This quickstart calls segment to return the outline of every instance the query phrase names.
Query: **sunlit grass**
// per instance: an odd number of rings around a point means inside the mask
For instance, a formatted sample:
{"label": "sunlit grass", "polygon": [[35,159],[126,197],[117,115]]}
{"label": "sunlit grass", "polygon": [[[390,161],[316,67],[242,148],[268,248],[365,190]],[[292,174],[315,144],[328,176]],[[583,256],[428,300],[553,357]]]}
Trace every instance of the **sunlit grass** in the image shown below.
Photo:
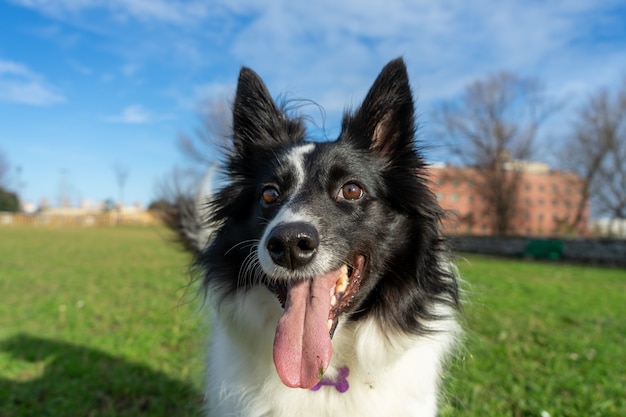
{"label": "sunlit grass", "polygon": [[167,242],[165,230],[160,228],[120,228],[66,229],[6,228],[0,231],[0,416],[132,416],[186,416],[197,415],[200,387],[201,349],[204,337],[193,289],[189,289],[185,267],[189,262],[189,257]]}
{"label": "sunlit grass", "polygon": [[[0,417],[47,416],[201,416],[201,389],[203,350],[206,335],[198,310],[200,301],[189,287],[185,267],[191,259],[168,241],[164,228],[126,228],[64,229],[0,228]],[[458,262],[468,291],[464,315],[465,341],[446,376],[441,416],[550,416],[626,416],[626,359],[626,270],[527,262],[472,256]]]}
{"label": "sunlit grass", "polygon": [[626,270],[507,260],[471,256],[459,263],[463,277],[468,283],[468,303],[465,314],[466,339],[447,381],[447,404],[442,415],[447,416],[537,416],[543,415],[560,416],[626,416],[626,362],[624,354],[626,343]]}

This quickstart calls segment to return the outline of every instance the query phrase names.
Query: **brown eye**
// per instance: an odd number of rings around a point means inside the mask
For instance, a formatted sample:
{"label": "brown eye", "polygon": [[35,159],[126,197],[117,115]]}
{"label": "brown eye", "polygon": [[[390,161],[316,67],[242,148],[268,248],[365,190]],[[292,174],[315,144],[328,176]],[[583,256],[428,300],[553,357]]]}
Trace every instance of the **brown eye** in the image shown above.
{"label": "brown eye", "polygon": [[267,186],[263,189],[261,198],[263,203],[267,205],[271,205],[277,202],[280,196],[280,194],[276,187],[272,186]]}
{"label": "brown eye", "polygon": [[346,200],[358,200],[363,196],[364,192],[362,188],[358,185],[354,183],[347,183],[341,187],[339,196]]}

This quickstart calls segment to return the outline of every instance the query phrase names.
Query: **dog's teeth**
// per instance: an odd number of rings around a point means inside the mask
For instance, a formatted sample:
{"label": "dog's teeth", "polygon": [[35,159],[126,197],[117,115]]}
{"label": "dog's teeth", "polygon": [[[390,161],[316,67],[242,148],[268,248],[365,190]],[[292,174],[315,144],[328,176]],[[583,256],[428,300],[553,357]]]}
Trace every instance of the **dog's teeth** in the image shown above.
{"label": "dog's teeth", "polygon": [[337,305],[337,297],[333,294],[331,298],[331,299],[330,303],[333,307]]}
{"label": "dog's teeth", "polygon": [[347,265],[343,265],[341,269],[341,274],[335,285],[335,293],[343,293],[347,288],[349,280],[348,279],[348,269]]}
{"label": "dog's teeth", "polygon": [[330,332],[332,328],[333,324],[333,320],[332,319],[328,319],[328,324],[327,322],[328,327],[328,331]]}

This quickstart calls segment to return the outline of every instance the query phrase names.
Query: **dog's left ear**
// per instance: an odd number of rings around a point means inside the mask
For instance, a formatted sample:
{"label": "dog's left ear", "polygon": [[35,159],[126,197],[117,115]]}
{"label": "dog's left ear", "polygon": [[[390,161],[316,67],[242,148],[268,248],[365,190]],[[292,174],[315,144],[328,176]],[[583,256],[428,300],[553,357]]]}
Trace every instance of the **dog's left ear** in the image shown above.
{"label": "dog's left ear", "polygon": [[402,58],[398,58],[386,64],[370,89],[360,108],[352,115],[348,114],[344,115],[342,126],[341,140],[347,140],[363,148],[367,148],[384,156],[390,156],[403,151],[413,152],[413,143],[415,131],[414,110],[413,100],[408,78],[406,67]]}
{"label": "dog's left ear", "polygon": [[272,98],[264,82],[253,70],[243,67],[240,72],[233,109],[233,141],[236,153],[240,155],[254,155],[264,149],[271,149],[289,143],[295,143],[304,139],[305,130],[302,120],[296,117],[288,117],[279,107]]}

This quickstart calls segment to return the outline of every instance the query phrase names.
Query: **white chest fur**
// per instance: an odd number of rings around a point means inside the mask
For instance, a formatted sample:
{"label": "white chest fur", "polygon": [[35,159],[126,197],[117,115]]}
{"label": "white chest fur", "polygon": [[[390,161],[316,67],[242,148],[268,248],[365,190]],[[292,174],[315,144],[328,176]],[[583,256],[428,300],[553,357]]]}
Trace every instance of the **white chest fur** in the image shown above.
{"label": "white chest fur", "polygon": [[274,296],[263,288],[256,288],[220,305],[219,313],[214,315],[207,378],[208,415],[212,417],[234,416],[243,417],[277,417],[310,416],[321,417],[341,415],[366,417],[399,416],[436,416],[438,383],[443,361],[452,347],[459,328],[452,316],[447,320],[440,320],[432,324],[440,331],[427,337],[409,337],[405,335],[383,335],[378,325],[372,319],[357,323],[340,323],[333,340],[333,359],[326,375],[332,377],[339,367],[349,367],[349,389],[342,394],[333,386],[323,386],[317,391],[289,388],[283,385],[276,373],[272,357],[273,340],[276,324],[282,311]]}

